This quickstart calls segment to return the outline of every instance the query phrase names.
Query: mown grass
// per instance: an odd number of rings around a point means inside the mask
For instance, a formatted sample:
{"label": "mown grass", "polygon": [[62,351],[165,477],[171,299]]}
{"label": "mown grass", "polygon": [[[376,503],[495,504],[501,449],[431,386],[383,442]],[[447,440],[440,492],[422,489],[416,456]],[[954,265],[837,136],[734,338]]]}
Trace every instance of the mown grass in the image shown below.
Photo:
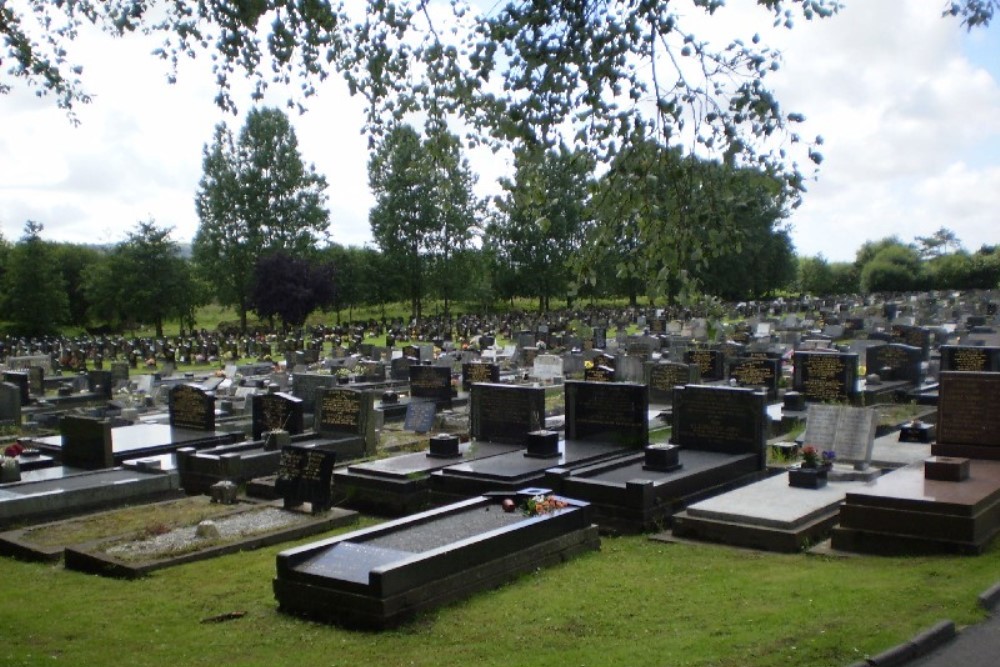
{"label": "mown grass", "polygon": [[[664,544],[640,537],[604,538],[601,551],[526,576],[513,583],[428,614],[401,629],[380,634],[348,631],[278,614],[271,590],[277,547],[167,569],[140,581],[119,581],[65,571],[61,567],[0,560],[5,593],[0,608],[0,665],[82,665],[191,666],[229,664],[268,667],[287,664],[420,666],[517,665],[829,666],[846,665],[881,651],[946,617],[965,625],[982,619],[975,596],[997,580],[1000,551],[995,547],[981,557],[853,558],[761,554],[708,545]],[[205,623],[201,620],[239,610],[245,616],[225,623]]]}

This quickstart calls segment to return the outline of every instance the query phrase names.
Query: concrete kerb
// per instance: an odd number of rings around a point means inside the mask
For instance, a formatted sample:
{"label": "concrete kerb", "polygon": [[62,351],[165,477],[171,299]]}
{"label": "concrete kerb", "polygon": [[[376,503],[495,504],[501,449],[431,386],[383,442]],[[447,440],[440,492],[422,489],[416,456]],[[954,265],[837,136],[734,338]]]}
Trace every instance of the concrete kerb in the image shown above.
{"label": "concrete kerb", "polygon": [[991,613],[994,611],[1000,602],[1000,582],[985,591],[978,596],[978,602],[980,607]]}
{"label": "concrete kerb", "polygon": [[[954,623],[949,620],[944,620],[917,634],[910,640],[887,650],[866,660],[853,663],[848,667],[896,667],[904,665],[913,660],[927,655],[955,638],[958,634]],[[992,614],[1000,604],[1000,581],[978,596],[979,606]]]}

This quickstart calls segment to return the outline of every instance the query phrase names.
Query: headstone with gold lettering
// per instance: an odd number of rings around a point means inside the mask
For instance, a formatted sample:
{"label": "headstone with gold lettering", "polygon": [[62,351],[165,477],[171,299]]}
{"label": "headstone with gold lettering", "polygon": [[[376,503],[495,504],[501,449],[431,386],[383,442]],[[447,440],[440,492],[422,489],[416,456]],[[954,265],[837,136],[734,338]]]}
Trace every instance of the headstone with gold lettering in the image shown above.
{"label": "headstone with gold lettering", "polygon": [[854,353],[819,352],[796,351],[793,356],[793,390],[801,393],[808,402],[851,402],[858,394],[858,355]]}
{"label": "headstone with gold lettering", "polygon": [[284,430],[293,436],[302,433],[304,429],[303,422],[303,403],[302,399],[280,392],[254,395],[251,400],[252,414],[252,436],[254,440],[260,440],[264,431],[279,430]]}
{"label": "headstone with gold lettering", "polygon": [[937,443],[931,446],[934,456],[949,456],[1000,460],[1000,412],[997,408],[1000,403],[1000,373],[987,373],[948,371],[940,374],[939,396],[937,418]]}
{"label": "headstone with gold lettering", "polygon": [[364,455],[373,455],[377,446],[376,424],[373,393],[344,387],[319,388],[316,398],[315,431],[323,437],[358,436],[364,439]]}
{"label": "headstone with gold lettering", "polygon": [[184,384],[178,384],[171,388],[169,394],[169,422],[171,427],[203,431],[215,431],[215,396],[196,386]]}
{"label": "headstone with gold lettering", "polygon": [[568,381],[565,386],[566,439],[611,443],[631,449],[641,449],[648,445],[648,393],[645,385],[630,383]]}
{"label": "headstone with gold lettering", "polygon": [[283,500],[285,509],[290,509],[309,502],[313,513],[329,510],[332,504],[332,475],[336,456],[334,452],[319,449],[290,445],[282,447],[275,484],[275,491]]}

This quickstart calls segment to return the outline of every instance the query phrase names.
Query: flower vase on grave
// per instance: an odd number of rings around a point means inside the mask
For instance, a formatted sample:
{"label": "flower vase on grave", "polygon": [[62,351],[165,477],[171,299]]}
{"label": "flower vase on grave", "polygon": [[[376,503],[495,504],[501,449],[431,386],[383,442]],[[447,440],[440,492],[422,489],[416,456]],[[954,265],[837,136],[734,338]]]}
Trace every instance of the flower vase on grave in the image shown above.
{"label": "flower vase on grave", "polygon": [[801,466],[788,469],[789,479],[789,485],[793,487],[802,488],[816,489],[824,487],[827,483],[827,474],[830,468],[829,466],[808,467]]}
{"label": "flower vase on grave", "polygon": [[0,463],[0,484],[17,482],[21,481],[21,473],[19,461],[11,457],[3,457]]}

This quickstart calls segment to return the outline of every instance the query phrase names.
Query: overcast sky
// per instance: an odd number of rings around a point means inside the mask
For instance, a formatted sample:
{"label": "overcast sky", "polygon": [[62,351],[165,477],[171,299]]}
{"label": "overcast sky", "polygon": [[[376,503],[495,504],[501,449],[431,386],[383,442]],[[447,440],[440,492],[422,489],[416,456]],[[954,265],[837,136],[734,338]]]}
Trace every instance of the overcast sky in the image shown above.
{"label": "overcast sky", "polygon": [[[822,134],[824,159],[818,181],[811,183],[803,205],[792,214],[793,238],[798,254],[846,262],[865,240],[895,235],[908,242],[947,226],[970,252],[1000,239],[1000,26],[967,34],[954,20],[940,18],[943,3],[927,0],[848,0],[846,9],[830,20],[797,23],[795,29],[764,38],[783,49],[785,64],[772,81],[783,107],[807,115],[804,135]],[[223,113],[214,106],[215,91],[207,58],[183,63],[178,84],[166,84],[166,66],[149,54],[156,44],[137,36],[118,40],[88,32],[74,43],[72,53],[84,66],[84,84],[95,100],[79,109],[80,126],[73,127],[51,97],[39,98],[21,87],[0,99],[0,228],[6,240],[17,241],[28,219],[44,224],[43,237],[56,242],[117,243],[142,219],[173,228],[175,240],[190,241],[198,226],[193,202],[201,172],[202,150],[220,120],[238,132],[244,118]],[[360,135],[362,104],[337,80],[323,85],[304,116],[291,115],[304,159],[328,178],[332,240],[345,245],[361,245],[371,240],[367,214],[373,199],[367,188],[367,139]],[[733,0],[711,20],[712,29],[748,38],[770,26],[765,12],[751,9],[745,0]],[[480,194],[495,193],[497,179],[509,167],[504,160],[485,153],[470,156]]]}

